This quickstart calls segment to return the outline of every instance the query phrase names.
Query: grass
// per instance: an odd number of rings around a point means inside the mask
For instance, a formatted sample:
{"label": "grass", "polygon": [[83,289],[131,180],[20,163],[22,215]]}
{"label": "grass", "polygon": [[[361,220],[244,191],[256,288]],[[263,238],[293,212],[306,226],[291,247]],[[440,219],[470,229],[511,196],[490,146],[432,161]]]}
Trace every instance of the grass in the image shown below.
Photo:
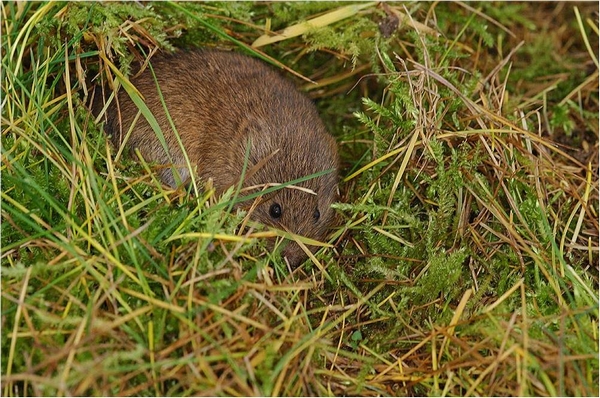
{"label": "grass", "polygon": [[[598,396],[598,4],[543,3],[534,7],[526,3],[397,3],[353,5],[333,3],[116,3],[2,3],[2,315],[1,358],[3,395],[565,395]],[[131,65],[158,47],[166,51],[194,46],[216,46],[250,52],[282,68],[316,101],[325,122],[338,141],[342,161],[341,202],[335,205],[341,221],[331,234],[330,243],[302,266],[291,271],[263,240],[279,232],[244,229],[246,215],[227,212],[232,196],[217,198],[208,190],[198,196],[160,186],[153,166],[111,146],[86,107],[95,84],[130,74]],[[319,21],[316,28],[302,22]]]}

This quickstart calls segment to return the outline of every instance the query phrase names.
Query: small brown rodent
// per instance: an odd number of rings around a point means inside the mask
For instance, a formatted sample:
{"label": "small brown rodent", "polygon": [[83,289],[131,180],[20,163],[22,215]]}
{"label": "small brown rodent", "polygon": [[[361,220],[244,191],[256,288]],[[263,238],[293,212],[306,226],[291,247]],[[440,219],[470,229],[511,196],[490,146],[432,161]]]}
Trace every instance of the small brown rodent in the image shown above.
{"label": "small brown rodent", "polygon": [[[287,182],[326,170],[333,172],[296,184],[313,192],[287,187],[263,196],[251,215],[254,220],[297,234],[318,240],[323,240],[335,217],[334,210],[329,206],[338,199],[338,159],[336,141],[326,130],[312,102],[298,91],[293,84],[261,61],[232,52],[212,50],[197,50],[152,58],[151,65],[157,80],[148,67],[131,81],[142,95],[147,106],[156,119],[164,135],[171,157],[172,163],[145,116],[140,116],[127,142],[128,148],[138,148],[145,160],[164,165],[175,164],[183,182],[190,177],[186,162],[157,91],[158,84],[171,118],[193,167],[197,167],[197,175],[206,182],[210,177],[218,194],[240,181],[245,160],[248,141],[251,145],[243,187],[257,187],[260,191],[266,184]],[[121,145],[122,141],[139,111],[126,92],[121,88],[117,100],[108,108],[105,129],[116,145]],[[307,257],[298,245],[292,242],[282,252],[292,266],[296,266]],[[177,182],[169,167],[160,172],[164,183],[175,188]]]}

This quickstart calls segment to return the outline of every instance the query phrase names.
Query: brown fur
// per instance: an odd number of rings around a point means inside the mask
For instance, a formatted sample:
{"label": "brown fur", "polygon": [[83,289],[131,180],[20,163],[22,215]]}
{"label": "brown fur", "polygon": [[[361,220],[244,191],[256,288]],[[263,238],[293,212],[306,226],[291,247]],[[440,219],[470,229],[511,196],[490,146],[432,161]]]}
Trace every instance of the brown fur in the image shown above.
{"label": "brown fur", "polygon": [[[247,143],[251,142],[248,170],[243,186],[248,187],[273,183],[283,183],[324,170],[333,169],[332,173],[297,184],[315,192],[315,195],[291,188],[284,188],[264,197],[251,216],[254,220],[321,241],[334,221],[334,211],[329,207],[337,198],[338,158],[335,140],[327,132],[310,100],[298,92],[292,83],[260,61],[232,52],[201,50],[181,53],[152,60],[152,66],[166,105],[192,165],[197,168],[197,174],[205,181],[211,177],[218,194],[240,180],[244,163]],[[174,165],[181,166],[178,170],[182,180],[189,179],[189,171],[157,92],[156,83],[149,68],[131,81],[144,97],[146,104],[155,117],[165,137]],[[141,115],[128,141],[129,148],[138,148],[146,160],[166,165],[172,163],[146,119]],[[114,104],[108,109],[106,129],[119,146],[139,110],[122,88],[118,96],[119,112]],[[298,265],[306,256],[298,246],[292,243],[284,249],[284,255],[292,265]],[[175,188],[176,181],[171,170],[167,168],[160,172],[163,182]],[[281,204],[282,213],[279,219],[272,218],[269,211],[273,203]],[[316,209],[321,214],[319,219],[314,218]]]}

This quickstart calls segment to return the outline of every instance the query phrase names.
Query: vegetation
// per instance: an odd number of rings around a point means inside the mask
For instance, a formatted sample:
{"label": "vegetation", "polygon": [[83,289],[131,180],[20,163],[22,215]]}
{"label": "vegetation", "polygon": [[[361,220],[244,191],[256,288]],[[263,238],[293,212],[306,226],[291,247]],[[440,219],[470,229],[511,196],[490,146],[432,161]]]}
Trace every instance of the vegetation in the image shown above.
{"label": "vegetation", "polygon": [[[541,395],[598,396],[598,248],[598,5],[593,3],[425,3],[233,2],[181,3],[3,2],[2,6],[2,307],[2,395]],[[251,53],[279,67],[316,101],[325,122],[338,141],[342,160],[342,201],[334,206],[341,217],[328,246],[296,270],[268,250],[263,235],[243,227],[245,214],[227,212],[230,196],[193,195],[159,185],[154,166],[111,146],[87,107],[94,89],[104,82],[114,89],[125,83],[132,66],[156,52],[199,46],[218,47]]]}

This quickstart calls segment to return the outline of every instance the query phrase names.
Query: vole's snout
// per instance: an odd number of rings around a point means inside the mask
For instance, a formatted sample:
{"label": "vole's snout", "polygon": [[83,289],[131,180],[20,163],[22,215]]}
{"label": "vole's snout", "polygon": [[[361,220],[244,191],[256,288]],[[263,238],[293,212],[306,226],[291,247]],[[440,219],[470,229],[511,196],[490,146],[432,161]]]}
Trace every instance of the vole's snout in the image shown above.
{"label": "vole's snout", "polygon": [[285,248],[282,253],[282,257],[286,259],[289,264],[291,268],[297,268],[307,257],[305,253],[302,249],[297,243],[293,242],[289,242]]}
{"label": "vole's snout", "polygon": [[[301,247],[296,242],[290,241],[280,254],[289,263],[290,267],[295,269],[308,259],[307,255]],[[317,246],[313,246],[307,245],[307,247],[313,254],[320,248]]]}

